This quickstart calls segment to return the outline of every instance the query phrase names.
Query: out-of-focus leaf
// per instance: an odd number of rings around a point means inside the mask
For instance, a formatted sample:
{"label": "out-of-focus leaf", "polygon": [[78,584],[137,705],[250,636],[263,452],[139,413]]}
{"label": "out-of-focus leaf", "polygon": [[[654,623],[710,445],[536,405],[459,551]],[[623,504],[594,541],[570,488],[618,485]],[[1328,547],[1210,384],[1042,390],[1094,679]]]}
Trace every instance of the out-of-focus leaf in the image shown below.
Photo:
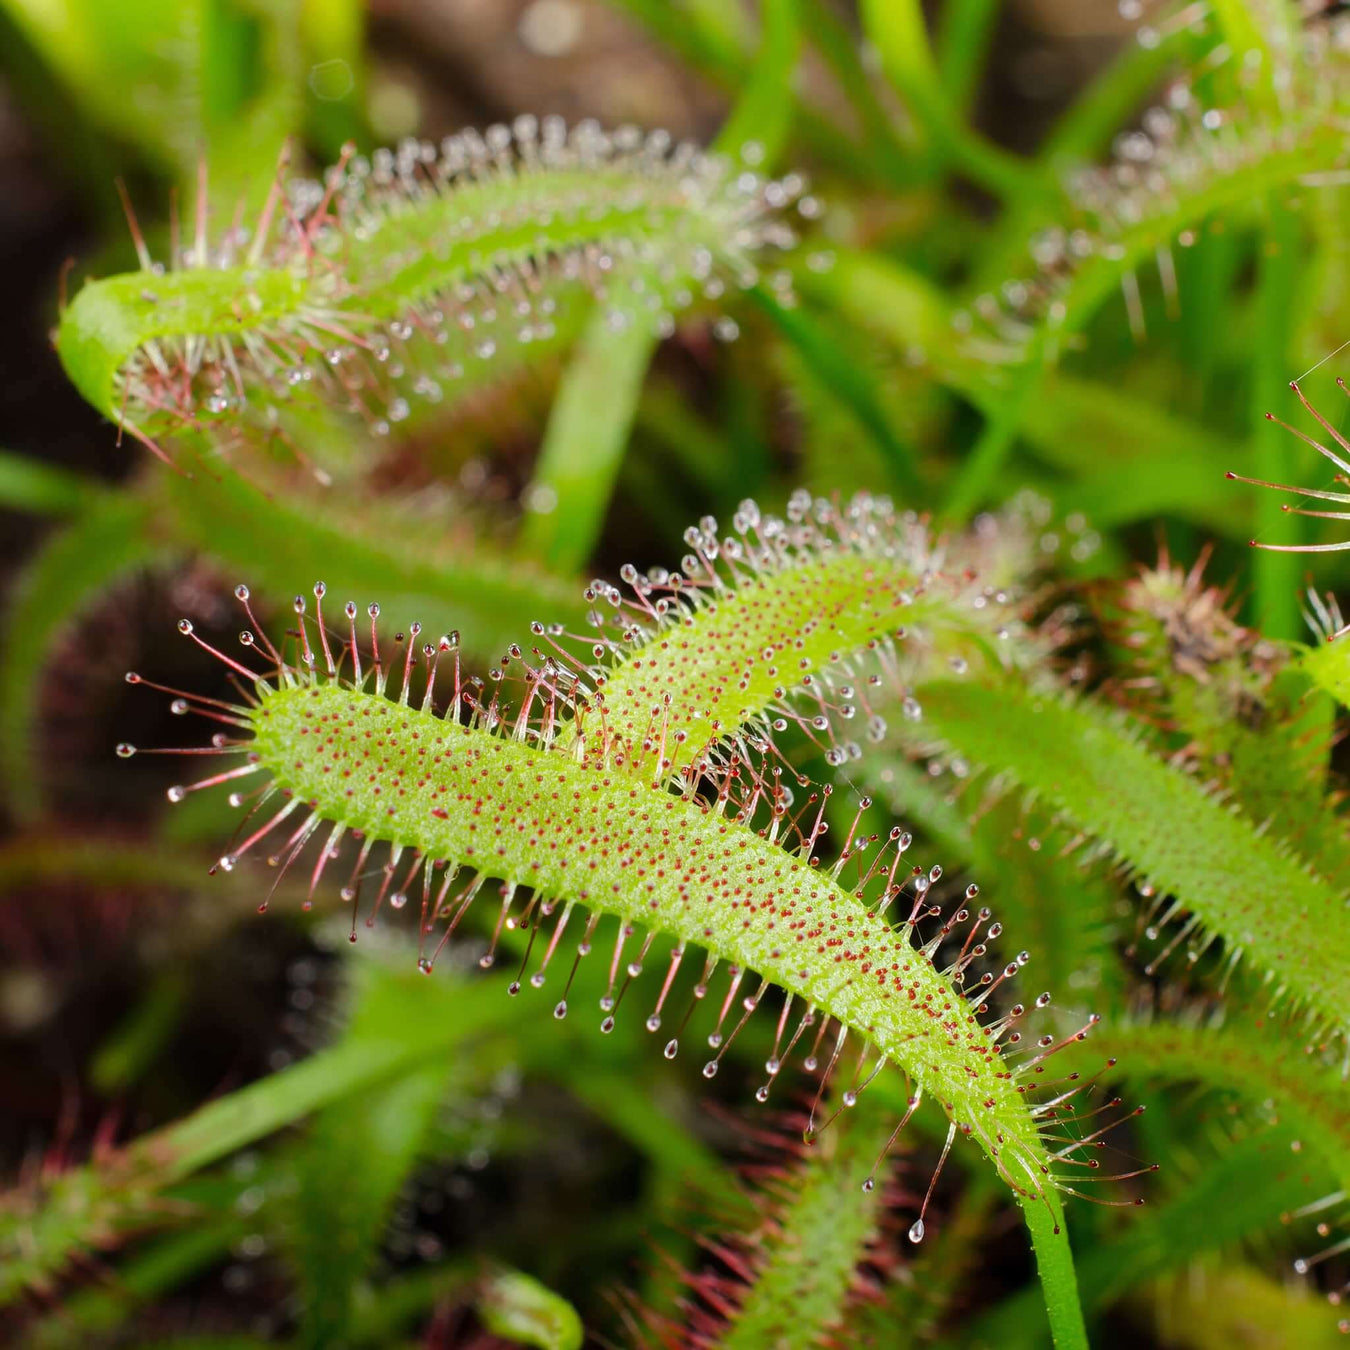
{"label": "out-of-focus leaf", "polygon": [[499,1270],[487,1277],[480,1289],[475,1305],[479,1316],[489,1331],[516,1344],[534,1347],[538,1350],[579,1350],[583,1337],[582,1324],[574,1308],[560,1296],[532,1277],[519,1271]]}
{"label": "out-of-focus leaf", "polygon": [[67,516],[80,513],[101,490],[99,486],[82,475],[28,456],[0,451],[0,508],[51,516]]}

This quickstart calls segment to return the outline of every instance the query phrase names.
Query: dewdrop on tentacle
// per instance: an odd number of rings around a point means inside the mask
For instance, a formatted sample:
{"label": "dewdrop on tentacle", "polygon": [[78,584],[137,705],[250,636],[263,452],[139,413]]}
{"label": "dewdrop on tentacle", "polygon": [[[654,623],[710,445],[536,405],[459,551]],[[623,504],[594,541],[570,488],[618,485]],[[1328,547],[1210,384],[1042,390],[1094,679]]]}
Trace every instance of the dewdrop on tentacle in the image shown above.
{"label": "dewdrop on tentacle", "polygon": [[[71,380],[100,412],[162,454],[156,437],[189,429],[219,437],[239,415],[257,420],[302,458],[300,427],[287,431],[285,412],[299,401],[317,401],[361,420],[373,437],[386,437],[417,408],[483,382],[479,369],[533,360],[574,338],[597,303],[618,331],[647,325],[657,337],[672,333],[675,313],[698,304],[722,305],[729,289],[757,284],[762,264],[797,243],[792,218],[806,185],[798,173],[772,180],[666,134],[525,115],[480,133],[469,128],[434,145],[412,138],[365,158],[349,145],[321,182],[290,179],[288,150],[257,219],[208,239],[225,206],[211,202],[203,163],[194,210],[194,245],[156,264],[123,195],[141,270],[87,283],[62,313],[56,346]],[[790,272],[771,267],[765,281],[783,299],[790,299]],[[713,332],[724,341],[736,337],[736,321],[713,309]]]}
{"label": "dewdrop on tentacle", "polygon": [[[226,869],[265,846],[280,883],[310,845],[309,896],[350,837],[356,854],[340,894],[351,907],[350,937],[396,895],[418,912],[419,964],[427,973],[472,908],[482,912],[492,937],[481,965],[492,965],[508,932],[528,934],[512,989],[536,988],[556,969],[568,972],[553,1005],[556,1018],[566,1015],[578,966],[603,938],[601,919],[617,920],[612,948],[598,956],[609,976],[601,1007],[608,1025],[632,1000],[654,939],[674,939],[648,1027],[669,1016],[665,1054],[673,1059],[701,1006],[716,1015],[704,1073],[711,1076],[772,987],[784,993],[769,1082],[794,1058],[820,1075],[817,1106],[829,1080],[854,1060],[852,1101],[889,1065],[907,1073],[916,1096],[933,1098],[1021,1194],[1044,1199],[1046,1185],[1077,1193],[1062,1173],[1074,1163],[1075,1144],[1050,1153],[1026,1094],[1061,1043],[1041,1044],[1021,1063],[1011,1029],[1021,1013],[998,1016],[989,1000],[1024,958],[962,992],[983,952],[976,928],[988,918],[961,897],[944,925],[937,868],[905,867],[908,833],[863,837],[856,817],[831,868],[817,865],[826,789],[788,816],[782,809],[781,774],[734,739],[720,750],[705,745],[697,772],[678,790],[608,733],[598,687],[606,673],[556,644],[551,656],[510,648],[491,683],[464,674],[457,659],[436,669],[431,643],[420,654],[379,632],[378,608],[347,603],[330,629],[318,586],[313,614],[297,603],[295,632],[283,654],[254,622],[249,666],[219,651],[184,622],[179,631],[224,664],[243,695],[238,704],[167,690],[190,701],[192,712],[232,728],[204,753],[242,756],[244,763],[184,790],[256,773],[262,786],[218,864]],[[677,978],[690,943],[707,953],[693,990]],[[724,603],[730,579],[713,572],[704,581]],[[694,609],[672,620],[672,632],[689,632]],[[935,965],[946,942],[960,947],[955,958]],[[427,681],[420,703],[414,696],[414,670]],[[1069,1114],[1073,1088],[1056,1099]]]}

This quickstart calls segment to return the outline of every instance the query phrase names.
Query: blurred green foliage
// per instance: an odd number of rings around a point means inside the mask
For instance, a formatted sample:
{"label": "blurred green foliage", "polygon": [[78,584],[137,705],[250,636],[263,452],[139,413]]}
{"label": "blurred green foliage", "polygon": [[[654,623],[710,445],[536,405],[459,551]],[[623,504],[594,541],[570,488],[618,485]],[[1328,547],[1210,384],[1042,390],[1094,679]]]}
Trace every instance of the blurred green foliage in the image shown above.
{"label": "blurred green foliage", "polygon": [[[1335,493],[1338,469],[1265,412],[1330,446],[1349,420],[1334,352],[1350,337],[1345,221],[1350,31],[1331,5],[1255,0],[1143,4],[1136,29],[1102,6],[913,1],[536,0],[532,23],[619,24],[629,57],[698,93],[668,110],[751,173],[806,172],[820,209],[784,261],[792,292],[761,279],[693,310],[666,339],[581,308],[535,349],[504,354],[379,437],[321,408],[255,437],[184,426],[190,473],[139,457],[116,483],[104,471],[116,430],[92,432],[78,471],[46,463],[41,442],[0,453],[0,508],[45,524],[9,582],[0,654],[0,773],[15,836],[0,852],[8,947],[0,1005],[26,1071],[63,1027],[78,1026],[78,1123],[6,1140],[10,1187],[0,1198],[0,1293],[18,1345],[536,1345],[671,1343],[699,1303],[725,1345],[1042,1345],[1068,1288],[1038,1285],[1009,1223],[1012,1202],[952,1159],[918,1246],[902,1239],[937,1158],[940,1113],[919,1112],[893,1196],[864,1199],[851,1174],[906,1107],[893,1074],[804,1157],[786,1149],[748,1180],[731,1166],[732,1137],[630,1016],[609,1036],[523,1010],[470,962],[422,979],[396,930],[336,941],[289,883],[260,920],[258,877],[201,878],[232,824],[222,802],[194,799],[173,822],[147,809],[164,781],[110,758],[123,733],[122,665],[152,668],[165,597],[217,633],[231,623],[213,600],[245,576],[272,614],[315,580],[434,632],[460,630],[466,662],[482,672],[537,619],[587,630],[577,578],[680,557],[684,527],[750,497],[775,510],[799,483],[824,496],[868,488],[955,531],[1029,487],[1038,495],[1037,554],[1009,584],[1058,641],[1053,661],[1005,686],[944,681],[917,692],[927,715],[839,777],[872,793],[878,831],[901,819],[959,880],[973,876],[1055,995],[1060,1034],[1097,1010],[1103,1047],[1080,1066],[1148,1102],[1117,1151],[1164,1169],[1105,1194],[1157,1208],[1071,1205],[1078,1300],[1095,1334],[1135,1344],[1313,1346],[1336,1335],[1345,1267],[1346,866],[1338,729],[1350,685],[1336,608],[1317,598],[1344,583],[1343,523],[1284,510],[1296,498],[1225,481],[1224,472]],[[217,228],[258,217],[284,146],[318,172],[350,141],[369,153],[400,108],[422,109],[426,137],[449,132],[406,71],[435,6],[364,7],[354,0],[2,0],[0,68],[65,193],[96,229],[76,278],[134,267],[113,180],[125,176],[156,256],[182,248],[203,171]],[[1034,24],[1091,12],[1111,39],[1047,111],[1034,87],[1087,50]],[[717,1086],[743,1117],[772,1033],[751,1024]],[[221,1008],[234,1050],[205,1083],[193,1039]],[[477,120],[547,110],[523,87],[502,108],[483,80]],[[286,1011],[250,1009],[248,941]],[[620,108],[580,74],[580,111],[616,121]],[[793,763],[819,780],[834,770],[798,745]],[[1313,423],[1287,389],[1294,378],[1331,426]],[[112,1149],[96,1121],[130,1102]],[[577,1000],[594,1007],[602,972],[581,972]],[[790,1318],[803,1265],[819,1277]],[[1251,553],[1249,539],[1321,551]],[[111,998],[88,971],[122,972]],[[300,1028],[278,1049],[274,1021]]]}

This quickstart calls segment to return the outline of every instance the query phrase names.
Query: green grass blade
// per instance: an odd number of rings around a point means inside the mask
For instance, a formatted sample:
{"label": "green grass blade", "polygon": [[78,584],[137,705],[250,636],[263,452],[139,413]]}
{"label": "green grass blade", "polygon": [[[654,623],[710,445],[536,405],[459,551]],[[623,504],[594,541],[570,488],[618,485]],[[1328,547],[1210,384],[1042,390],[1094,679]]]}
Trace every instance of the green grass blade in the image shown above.
{"label": "green grass blade", "polygon": [[[1288,482],[1295,479],[1296,441],[1285,429],[1263,415],[1278,406],[1293,374],[1289,362],[1295,325],[1299,315],[1299,282],[1302,271],[1303,233],[1297,214],[1274,198],[1269,202],[1267,235],[1258,264],[1259,273],[1257,299],[1258,336],[1252,392],[1256,450],[1254,476],[1270,482]],[[1253,560],[1255,618],[1262,631],[1274,638],[1293,639],[1302,635],[1303,627],[1298,608],[1299,577],[1304,565],[1298,554],[1258,550]],[[1291,544],[1301,541],[1301,519],[1286,512],[1278,493],[1257,493],[1256,539]]]}
{"label": "green grass blade", "polygon": [[800,47],[799,0],[766,0],[760,5],[762,30],[759,51],[746,86],[719,132],[715,145],[716,150],[756,167],[778,163],[787,143],[793,112],[792,85]]}
{"label": "green grass blade", "polygon": [[951,166],[1002,198],[1013,201],[1042,193],[1044,184],[1024,161],[989,142],[962,122],[950,102],[931,46],[920,0],[862,0],[861,13],[866,34],[880,53],[884,71],[931,137],[937,149],[950,160]]}
{"label": "green grass blade", "polygon": [[883,455],[895,486],[903,491],[908,502],[919,503],[926,493],[919,476],[914,449],[899,435],[879,398],[866,368],[850,359],[848,351],[832,339],[830,332],[802,307],[785,308],[761,285],[749,293],[789,343],[818,382],[820,388],[843,403],[871,437]]}

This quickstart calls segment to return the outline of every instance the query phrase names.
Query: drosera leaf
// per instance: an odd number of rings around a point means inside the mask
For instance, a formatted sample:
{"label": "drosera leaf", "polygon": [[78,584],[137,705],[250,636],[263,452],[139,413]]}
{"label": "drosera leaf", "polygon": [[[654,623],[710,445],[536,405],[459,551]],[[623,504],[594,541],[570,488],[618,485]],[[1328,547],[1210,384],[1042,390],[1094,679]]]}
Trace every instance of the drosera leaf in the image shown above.
{"label": "drosera leaf", "polygon": [[839,507],[800,490],[789,500],[785,520],[762,514],[753,501],[742,502],[726,535],[711,516],[688,528],[681,572],[622,570],[633,596],[599,581],[589,589],[594,604],[618,611],[625,644],[611,644],[615,662],[597,685],[606,754],[619,753],[628,765],[654,754],[656,777],[671,774],[678,760],[697,763],[706,746],[747,733],[768,743],[791,722],[822,739],[829,762],[842,765],[859,754],[854,735],[878,742],[887,730],[882,699],[899,704],[903,715],[914,716],[910,685],[927,671],[967,669],[972,663],[1036,664],[1044,655],[1044,643],[1018,622],[1013,596],[1030,569],[1032,525],[1015,511],[952,540],[934,536],[924,519],[864,493]]}
{"label": "drosera leaf", "polygon": [[[622,773],[584,768],[569,755],[440,719],[428,711],[334,683],[304,681],[260,691],[248,761],[283,784],[296,804],[313,804],[286,853],[327,819],[414,856],[414,868],[386,867],[383,896],[424,895],[429,923],[444,909],[456,871],[463,865],[503,877],[507,898],[529,886],[558,917],[543,961],[529,982],[538,987],[575,906],[617,914],[624,928],[669,932],[682,942],[703,945],[719,963],[758,975],[755,985],[775,984],[876,1046],[878,1054],[907,1068],[918,1090],[932,1092],[991,1155],[1010,1184],[1039,1196],[1047,1165],[1012,1074],[1001,1073],[985,1032],[932,964],[912,947],[910,924],[894,929],[837,884],[747,825]],[[430,906],[431,876],[419,881],[420,861],[447,860],[438,903]],[[836,932],[851,975],[842,977],[828,943]],[[766,909],[762,923],[734,912],[749,902]],[[452,902],[465,910],[482,887],[480,879]],[[697,901],[697,894],[725,895],[725,910]],[[223,861],[233,868],[242,846]],[[736,885],[752,900],[736,901]],[[556,1015],[568,1012],[565,994]]]}
{"label": "drosera leaf", "polygon": [[[510,924],[531,929],[531,943],[511,991],[522,988],[535,935],[554,923],[529,984],[538,989],[577,907],[591,911],[575,960],[584,959],[602,914],[619,920],[602,1031],[613,1025],[613,1012],[657,932],[678,942],[648,1029],[660,1029],[664,1002],[689,944],[709,952],[691,1012],[719,965],[728,967],[729,982],[704,1075],[715,1076],[721,1057],[771,985],[791,996],[780,1021],[780,1046],[794,1000],[803,1008],[781,1059],[776,1048],[761,1100],[809,1026],[817,1047],[835,1021],[826,1078],[851,1034],[861,1046],[857,1074],[898,1063],[911,1081],[911,1110],[925,1094],[934,1096],[951,1117],[950,1136],[972,1136],[1019,1196],[1041,1261],[1051,1316],[1069,1346],[1081,1344],[1081,1330],[1055,1189],[1075,1190],[1055,1166],[1073,1164],[1074,1140],[1048,1154],[1040,1142],[1041,1120],[1024,1095],[1054,1049],[1087,1033],[1043,1039],[1036,1054],[1012,1071],[1001,1069],[998,1044],[1027,1011],[1018,1004],[990,1030],[977,1021],[993,989],[1019,970],[1021,955],[962,994],[965,966],[986,949],[974,940],[991,915],[971,912],[972,886],[942,932],[975,923],[954,966],[939,970],[930,960],[936,945],[912,946],[938,870],[913,870],[910,918],[893,928],[883,912],[906,888],[894,881],[908,841],[897,828],[852,893],[838,883],[853,841],[827,876],[808,857],[819,827],[802,836],[805,853],[796,857],[776,842],[786,811],[780,795],[749,779],[732,799],[731,771],[715,805],[677,796],[631,771],[579,763],[555,693],[540,682],[557,678],[556,664],[526,670],[526,702],[514,713],[459,682],[445,719],[408,703],[407,659],[395,695],[374,646],[359,668],[376,678],[372,692],[335,677],[340,663],[358,667],[354,606],[347,607],[354,635],[334,659],[331,645],[301,633],[301,665],[278,664],[275,685],[258,676],[255,706],[239,706],[226,716],[255,735],[242,745],[247,761],[227,779],[264,772],[262,804],[279,787],[288,802],[220,860],[227,870],[302,805],[299,822],[277,855],[283,874],[326,821],[330,827],[310,881],[316,887],[343,834],[363,837],[351,885],[353,940],[362,908],[357,880],[376,842],[391,846],[366,925],[386,901],[396,910],[420,894],[423,939],[445,923],[438,945],[420,961],[427,972],[489,878],[504,882],[495,933]],[[744,985],[742,1010],[727,1037],[722,1028]],[[765,828],[751,824],[766,795],[773,805]],[[462,867],[474,868],[474,878],[451,893]],[[679,1052],[681,1023],[666,1046],[667,1058]],[[570,977],[554,1016],[567,1015]],[[623,965],[624,949],[635,937],[636,959]],[[880,886],[877,909],[859,898]],[[511,912],[520,893],[531,893],[521,912]]]}
{"label": "drosera leaf", "polygon": [[[1306,1011],[1316,1025],[1344,1035],[1350,987],[1350,914],[1344,894],[1317,875],[1285,845],[1263,833],[1192,778],[1156,758],[1119,717],[1052,691],[1038,693],[1007,683],[947,682],[925,686],[916,693],[927,725],[946,746],[992,772],[1004,774],[1102,844],[1136,875],[1145,894],[1155,898],[1149,921],[1155,928],[1185,913],[1164,954],[1182,943],[1197,954],[1216,939],[1223,939],[1230,963],[1241,957],[1262,976],[1271,999]],[[1026,735],[1008,735],[1013,726],[1026,729]]]}
{"label": "drosera leaf", "polygon": [[199,430],[241,414],[261,420],[314,398],[350,413],[379,435],[408,416],[413,400],[442,396],[470,365],[553,336],[559,306],[594,304],[629,326],[661,333],[700,290],[710,300],[757,277],[762,257],[796,242],[786,216],[803,185],[796,175],[777,181],[734,169],[722,158],[627,126],[609,134],[590,121],[568,130],[559,119],[523,116],[506,126],[460,133],[437,147],[412,140],[367,158],[344,156],[321,183],[277,181],[256,222],[213,239],[209,193],[199,190],[190,243],[158,268],[137,232],[142,270],[87,283],[62,313],[56,345],[69,377],[94,408],[152,446],[178,429]]}
{"label": "drosera leaf", "polygon": [[681,1289],[673,1315],[635,1305],[637,1316],[664,1346],[748,1350],[771,1345],[777,1350],[807,1350],[829,1343],[830,1336],[853,1324],[867,1288],[890,1274],[900,1258],[881,1229],[886,1210],[910,1199],[891,1178],[867,1190],[861,1189],[894,1125],[884,1104],[867,1098],[845,1113],[836,1092],[826,1109],[844,1113],[813,1145],[800,1143],[801,1118],[792,1115],[756,1131],[757,1146],[744,1188],[750,1210],[743,1222],[717,1221],[719,1236],[707,1245],[715,1259],[679,1272]]}
{"label": "drosera leaf", "polygon": [[[894,1124],[879,1109],[864,1107],[848,1118],[846,1128],[824,1135],[796,1175],[790,1202],[782,1211],[759,1269],[728,1329],[717,1343],[721,1350],[753,1350],[768,1343],[786,1350],[817,1346],[832,1331],[844,1324],[855,1279],[877,1234],[877,1223],[887,1198],[882,1187],[861,1189]],[[914,1230],[923,1235],[923,1219],[918,1219]]]}
{"label": "drosera leaf", "polygon": [[1173,247],[1190,245],[1211,218],[1220,218],[1229,230],[1243,213],[1260,223],[1265,206],[1334,179],[1344,160],[1343,138],[1338,129],[1346,114],[1346,53],[1325,35],[1309,32],[1305,36],[1309,51],[1276,111],[1255,95],[1218,109],[1198,90],[1183,82],[1172,86],[1165,103],[1146,112],[1140,128],[1120,138],[1109,164],[1075,173],[1067,187],[1072,210],[1031,240],[1028,276],[1006,283],[1001,292],[1007,303],[990,291],[975,299],[963,322],[1004,338],[1027,359],[1056,359],[1070,337],[1080,332],[1109,296],[1122,292],[1130,325],[1137,339],[1146,335],[1137,275],[1141,267],[1157,265],[1168,300],[1176,300]]}
{"label": "drosera leaf", "polygon": [[1118,606],[1108,605],[1104,618],[1118,645],[1132,658],[1123,687],[1135,712],[1168,727],[1169,740],[1197,773],[1222,786],[1253,824],[1283,840],[1334,885],[1350,888],[1350,834],[1326,788],[1334,728],[1334,707],[1298,667],[1291,648],[1236,623],[1228,590],[1205,583],[1205,556],[1188,570],[1164,558],[1119,587]]}
{"label": "drosera leaf", "polygon": [[570,1303],[536,1279],[520,1271],[499,1269],[485,1278],[479,1287],[474,1306],[487,1331],[512,1343],[544,1350],[580,1350],[583,1338],[583,1328],[580,1318]]}
{"label": "drosera leaf", "polygon": [[[543,952],[527,984],[539,989],[576,910],[590,911],[572,969],[588,953],[601,918],[616,926],[603,1031],[659,933],[677,943],[648,1028],[656,1031],[688,946],[708,952],[690,1012],[724,967],[728,982],[704,1075],[715,1077],[721,1057],[771,986],[788,996],[775,1049],[761,1100],[809,1027],[816,1029],[806,1061],[830,1077],[851,1036],[860,1074],[898,1063],[909,1078],[911,1107],[933,1095],[950,1117],[950,1134],[973,1137],[1020,1199],[1037,1254],[1052,1322],[1066,1347],[1084,1343],[1057,1191],[1075,1192],[1077,1136],[1042,1150],[1042,1117],[1025,1095],[1060,1042],[1049,1036],[1016,1070],[1001,1068],[1000,1037],[1018,1038],[1025,1005],[1015,1005],[989,1029],[978,1022],[994,991],[1021,968],[1025,953],[966,989],[966,967],[988,951],[977,938],[991,917],[969,888],[938,936],[921,937],[917,928],[942,913],[930,897],[941,870],[916,868],[898,880],[909,838],[896,826],[885,844],[850,833],[833,868],[817,870],[824,802],[793,815],[772,763],[735,739],[753,708],[731,702],[731,721],[694,747],[680,795],[654,741],[632,753],[609,730],[600,693],[609,677],[601,659],[615,641],[593,643],[589,665],[555,642],[553,654],[509,648],[487,683],[465,679],[445,647],[421,646],[427,674],[412,680],[419,629],[400,640],[380,639],[372,605],[369,652],[363,652],[353,603],[343,629],[326,628],[320,589],[312,634],[304,601],[296,602],[298,654],[289,662],[255,628],[243,636],[245,663],[214,653],[254,687],[246,705],[208,705],[253,739],[213,748],[246,757],[240,767],[169,792],[174,801],[196,788],[259,774],[255,806],[266,819],[220,859],[226,870],[271,834],[282,878],[309,841],[324,830],[313,889],[347,833],[362,837],[350,884],[353,929],[420,896],[423,969],[428,970],[489,880],[503,882],[487,965],[508,925],[531,935],[511,992],[522,989],[538,935]],[[848,530],[888,522],[889,511],[864,500],[843,513],[822,502],[808,528],[804,502],[794,531],[758,518],[736,523],[742,536],[763,526],[765,535],[728,552],[728,575],[739,582],[762,550],[772,571],[795,546],[805,561],[838,558],[856,572],[857,550]],[[670,631],[646,581],[632,577],[635,600],[597,582],[590,598],[619,608],[620,647],[627,656]],[[710,546],[716,525],[699,526],[685,570],[690,586],[731,593]],[[358,902],[372,847],[390,846],[370,906]],[[455,678],[444,717],[431,711],[437,663]],[[954,965],[933,962],[942,939],[973,923]],[[701,608],[665,576],[679,616]],[[903,916],[906,888],[913,888],[909,917],[892,927],[885,910]],[[185,619],[179,631],[212,652]],[[570,977],[554,1016],[567,1015]],[[689,790],[706,778],[715,800]],[[683,1023],[665,1050],[678,1054]]]}

